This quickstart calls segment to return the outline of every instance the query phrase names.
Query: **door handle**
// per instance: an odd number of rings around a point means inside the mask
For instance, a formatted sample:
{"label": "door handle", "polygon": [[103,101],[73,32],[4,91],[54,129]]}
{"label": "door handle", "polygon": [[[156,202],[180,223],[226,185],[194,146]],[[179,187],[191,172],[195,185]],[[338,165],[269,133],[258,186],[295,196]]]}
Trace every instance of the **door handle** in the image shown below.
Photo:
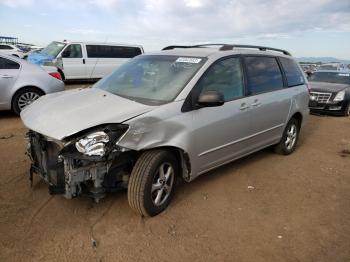
{"label": "door handle", "polygon": [[13,76],[7,75],[1,75],[1,78],[13,78]]}
{"label": "door handle", "polygon": [[83,59],[83,64],[85,64],[85,59]]}
{"label": "door handle", "polygon": [[248,109],[250,106],[247,104],[246,103],[242,103],[240,109],[241,110],[243,111],[244,110]]}
{"label": "door handle", "polygon": [[260,103],[258,99],[255,99],[253,103],[251,105],[255,107],[261,105],[261,101]]}

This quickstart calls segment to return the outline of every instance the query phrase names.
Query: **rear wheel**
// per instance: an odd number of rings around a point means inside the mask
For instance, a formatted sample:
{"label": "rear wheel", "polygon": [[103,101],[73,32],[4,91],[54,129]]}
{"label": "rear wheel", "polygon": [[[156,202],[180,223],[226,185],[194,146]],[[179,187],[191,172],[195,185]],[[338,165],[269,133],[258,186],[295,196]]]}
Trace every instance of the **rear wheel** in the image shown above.
{"label": "rear wheel", "polygon": [[169,204],[172,198],[176,179],[178,172],[178,166],[177,161],[173,154],[166,150],[152,150],[144,153],[140,156],[135,165],[131,174],[128,187],[128,199],[130,207],[143,216],[154,216],[162,212]]}
{"label": "rear wheel", "polygon": [[12,103],[12,109],[18,116],[20,113],[24,108],[32,103],[45,93],[36,88],[30,87],[26,88],[24,88],[17,92],[14,97]]}
{"label": "rear wheel", "polygon": [[294,118],[292,118],[288,123],[284,131],[281,141],[275,147],[275,152],[279,154],[286,155],[293,153],[296,147],[299,136],[300,127],[300,123]]}

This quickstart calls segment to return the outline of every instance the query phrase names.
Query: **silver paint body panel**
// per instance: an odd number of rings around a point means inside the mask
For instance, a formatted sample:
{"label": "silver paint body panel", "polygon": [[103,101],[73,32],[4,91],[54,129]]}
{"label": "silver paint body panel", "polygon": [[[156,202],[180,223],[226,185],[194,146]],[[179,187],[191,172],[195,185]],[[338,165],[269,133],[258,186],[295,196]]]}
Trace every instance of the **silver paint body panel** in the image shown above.
{"label": "silver paint body panel", "polygon": [[[222,106],[203,108],[186,112],[181,111],[182,107],[187,96],[199,79],[210,65],[218,59],[229,55],[250,54],[264,54],[268,52],[239,50],[218,52],[212,49],[203,48],[194,50],[172,50],[155,53],[159,55],[200,56],[209,58],[208,60],[181,92],[173,102],[158,106],[148,106],[110,94],[100,90],[90,89],[82,91],[71,91],[41,98],[22,112],[21,116],[24,123],[28,128],[54,139],[61,140],[73,134],[97,125],[111,123],[123,123],[129,125],[129,129],[117,142],[118,146],[127,150],[140,151],[163,147],[175,147],[188,156],[191,170],[188,181],[209,170],[279,142],[285,127],[291,117],[296,113],[300,113],[303,118],[303,125],[306,121],[309,113],[308,105],[309,97],[306,85],[302,85],[238,99],[227,102]],[[241,110],[242,104],[246,104],[248,108]],[[273,55],[284,57],[284,56],[273,52]]]}

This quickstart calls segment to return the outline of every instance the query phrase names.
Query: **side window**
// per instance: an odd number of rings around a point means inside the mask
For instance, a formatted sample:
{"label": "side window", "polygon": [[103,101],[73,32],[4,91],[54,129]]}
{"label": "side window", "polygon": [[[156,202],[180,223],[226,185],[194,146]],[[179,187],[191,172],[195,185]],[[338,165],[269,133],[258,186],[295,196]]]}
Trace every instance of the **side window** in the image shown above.
{"label": "side window", "polygon": [[87,54],[89,58],[132,58],[140,54],[141,54],[141,52],[140,48],[132,47],[117,46],[99,45],[88,45],[86,46],[87,50]]}
{"label": "side window", "polygon": [[20,67],[21,66],[17,63],[11,60],[10,60],[0,57],[0,69],[19,69]]}
{"label": "side window", "polygon": [[281,63],[286,76],[287,80],[288,87],[290,87],[304,84],[305,82],[303,74],[300,70],[298,66],[295,61],[291,59],[285,58],[280,57],[279,59]]}
{"label": "side window", "polygon": [[246,57],[245,62],[247,71],[248,85],[249,94],[252,95],[265,92],[276,90],[283,88],[283,81],[281,72],[278,64],[276,58],[259,56],[260,57]]}
{"label": "side window", "polygon": [[82,52],[81,45],[79,44],[71,44],[63,51],[62,56],[64,58],[82,58]]}
{"label": "side window", "polygon": [[14,49],[10,46],[6,45],[0,45],[0,49],[9,50]]}
{"label": "side window", "polygon": [[195,88],[197,89],[199,93],[206,91],[217,91],[221,92],[224,96],[225,101],[229,101],[235,98],[241,97],[244,95],[244,91],[243,76],[241,67],[240,58],[234,57],[235,58],[230,58],[217,62],[212,66],[208,70],[204,76],[200,79]]}

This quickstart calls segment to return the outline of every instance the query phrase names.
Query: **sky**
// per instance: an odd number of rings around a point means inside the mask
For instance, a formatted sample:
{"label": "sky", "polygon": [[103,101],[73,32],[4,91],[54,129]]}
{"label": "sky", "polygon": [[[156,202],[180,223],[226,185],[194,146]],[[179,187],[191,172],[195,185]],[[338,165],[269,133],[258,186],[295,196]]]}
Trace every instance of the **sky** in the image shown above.
{"label": "sky", "polygon": [[167,45],[178,44],[217,43],[263,45],[289,50],[295,57],[303,57],[324,56],[350,60],[350,0],[199,0],[22,0],[0,0],[0,35],[18,37],[21,42],[26,42],[44,46],[55,40],[64,40],[110,42],[138,44],[144,45],[145,51],[153,51],[158,50]]}

